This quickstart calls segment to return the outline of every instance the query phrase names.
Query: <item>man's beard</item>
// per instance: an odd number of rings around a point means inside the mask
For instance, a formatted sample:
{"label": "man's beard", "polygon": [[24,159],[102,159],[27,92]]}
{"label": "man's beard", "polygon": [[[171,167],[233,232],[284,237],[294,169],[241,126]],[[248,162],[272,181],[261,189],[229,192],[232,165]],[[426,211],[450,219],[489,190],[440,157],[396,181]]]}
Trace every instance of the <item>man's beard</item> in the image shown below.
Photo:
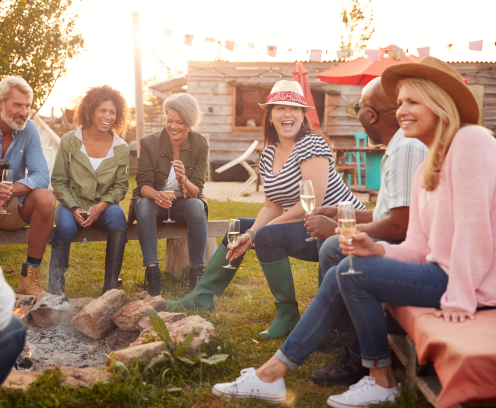
{"label": "man's beard", "polygon": [[[5,104],[3,104],[0,114],[2,120],[10,127],[15,131],[22,131],[26,127],[27,121],[27,117],[24,117],[20,115],[16,115],[10,119],[7,115],[5,108]],[[22,118],[24,121],[24,123],[19,125],[15,121],[16,118]]]}

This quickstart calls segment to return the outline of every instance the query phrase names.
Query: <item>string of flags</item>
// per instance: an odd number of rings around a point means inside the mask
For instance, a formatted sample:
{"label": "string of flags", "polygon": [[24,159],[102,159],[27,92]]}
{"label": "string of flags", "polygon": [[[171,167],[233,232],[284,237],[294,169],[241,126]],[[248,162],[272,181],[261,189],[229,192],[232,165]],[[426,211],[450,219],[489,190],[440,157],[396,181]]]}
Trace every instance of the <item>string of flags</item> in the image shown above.
{"label": "string of flags", "polygon": [[[403,52],[402,48],[393,48],[391,49],[366,49],[365,54],[366,58],[371,61],[380,61],[381,55],[385,57],[390,57],[394,60],[401,60]],[[224,48],[233,52],[240,43],[233,40],[226,40],[222,41],[212,37],[203,37],[202,40],[209,43],[217,43],[220,47],[224,42]],[[309,62],[321,62],[324,53],[329,55],[329,50],[311,49],[307,51]],[[350,58],[354,56],[354,49],[336,50],[336,59]],[[483,42],[488,40],[480,40],[468,42],[468,49],[475,51],[483,51]],[[432,46],[416,48],[417,53],[420,58],[430,55]],[[278,45],[266,45],[266,52],[268,56],[275,58],[277,54]],[[195,35],[189,34],[184,34],[184,44],[188,46],[192,46]],[[166,28],[162,34],[166,37],[171,38],[174,32]],[[247,47],[253,50],[255,49],[255,43],[246,43]],[[452,51],[453,44],[446,44],[447,51]],[[298,47],[289,47],[288,52],[294,52]],[[406,55],[409,56],[409,49],[406,49]],[[496,42],[493,44],[496,46]]]}

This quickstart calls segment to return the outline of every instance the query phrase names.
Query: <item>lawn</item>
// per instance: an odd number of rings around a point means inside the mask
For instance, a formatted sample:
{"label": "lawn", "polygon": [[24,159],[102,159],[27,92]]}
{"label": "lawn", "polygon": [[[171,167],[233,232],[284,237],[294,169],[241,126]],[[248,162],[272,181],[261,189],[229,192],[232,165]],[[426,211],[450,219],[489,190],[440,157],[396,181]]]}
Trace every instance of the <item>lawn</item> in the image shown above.
{"label": "lawn", "polygon": [[[218,382],[233,381],[243,368],[259,366],[274,354],[284,340],[267,340],[257,337],[257,333],[267,328],[276,315],[273,299],[254,251],[249,252],[232,283],[222,295],[216,296],[216,311],[199,313],[214,324],[219,334],[218,340],[207,346],[204,350],[211,354],[219,350],[230,355],[228,361],[218,366],[191,366],[178,362],[145,374],[143,365],[139,365],[126,374],[118,374],[110,384],[96,386],[88,390],[67,390],[60,386],[56,372],[50,372],[39,380],[39,385],[35,387],[24,397],[17,393],[7,393],[0,397],[0,407],[14,406],[19,407],[67,406],[74,407],[139,407],[143,406],[218,407],[261,407],[270,405],[261,401],[231,401],[214,397],[210,392],[212,385]],[[99,297],[103,283],[105,252],[105,243],[89,243],[72,243],[69,269],[66,274],[66,296],[70,298],[87,296]],[[310,378],[312,372],[316,369],[327,365],[338,357],[317,352],[311,355],[300,369],[287,375],[286,382],[289,394],[288,403],[298,407],[324,407],[328,396],[333,393],[346,391],[346,387],[324,387],[315,385]],[[308,307],[317,289],[318,264],[291,259],[297,297],[301,313]],[[142,257],[138,241],[130,241],[127,245],[122,269],[124,281],[122,288],[130,297],[143,290],[143,276]],[[239,217],[256,217],[263,204],[209,201],[209,220],[220,220]],[[26,245],[0,246],[0,257],[6,280],[17,289],[20,268],[26,257]],[[168,300],[180,299],[183,295],[180,283],[167,276],[164,282],[163,297]],[[49,245],[41,267],[43,273],[42,286],[47,288],[50,251]],[[165,239],[159,242],[159,260],[164,260]],[[133,184],[122,204],[126,214]],[[177,392],[167,392],[170,387],[182,388]]]}

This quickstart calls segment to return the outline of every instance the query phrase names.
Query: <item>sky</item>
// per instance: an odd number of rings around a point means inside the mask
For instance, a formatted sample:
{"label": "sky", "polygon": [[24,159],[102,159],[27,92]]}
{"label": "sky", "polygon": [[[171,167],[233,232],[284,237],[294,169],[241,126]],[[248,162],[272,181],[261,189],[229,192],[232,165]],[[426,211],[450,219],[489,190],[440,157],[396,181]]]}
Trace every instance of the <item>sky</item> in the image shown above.
{"label": "sky", "polygon": [[[60,117],[60,107],[71,107],[70,99],[85,92],[89,87],[107,84],[121,91],[130,105],[134,107],[134,65],[132,13],[140,13],[142,66],[143,80],[153,77],[164,79],[168,76],[165,66],[184,71],[188,60],[214,60],[217,56],[216,45],[201,41],[205,37],[234,41],[238,44],[234,52],[221,48],[221,59],[232,61],[291,61],[308,59],[307,49],[329,50],[327,54],[323,53],[323,60],[333,60],[339,47],[342,25],[340,19],[340,0],[284,0],[252,0],[248,1],[218,0],[75,0],[71,10],[79,16],[76,29],[85,38],[85,50],[68,63],[67,75],[58,81],[41,111],[42,115],[50,115],[51,107],[55,107],[55,115]],[[411,51],[418,47],[431,46],[431,54],[444,60],[496,61],[496,31],[494,21],[496,13],[496,0],[418,0],[414,2],[402,0],[372,0],[375,31],[367,46],[370,50],[394,44]],[[468,50],[468,41],[486,40],[482,52]],[[277,45],[277,58],[267,56],[267,45]],[[194,34],[193,46],[184,45],[184,34]],[[174,31],[171,39],[162,35],[166,29]],[[454,44],[451,53],[446,50],[445,44]],[[248,48],[247,43],[254,43],[255,50]],[[295,47],[294,51],[289,53],[289,47]]]}

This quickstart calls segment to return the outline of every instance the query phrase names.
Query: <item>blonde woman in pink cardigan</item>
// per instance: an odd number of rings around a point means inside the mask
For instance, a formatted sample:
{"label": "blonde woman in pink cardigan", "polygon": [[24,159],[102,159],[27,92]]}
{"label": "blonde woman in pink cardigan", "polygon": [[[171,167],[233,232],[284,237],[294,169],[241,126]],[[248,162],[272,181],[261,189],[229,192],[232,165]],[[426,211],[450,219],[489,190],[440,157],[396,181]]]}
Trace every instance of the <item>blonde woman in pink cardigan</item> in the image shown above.
{"label": "blonde woman in pink cardigan", "polygon": [[335,328],[342,316],[349,312],[358,335],[363,365],[371,369],[369,374],[343,394],[330,396],[327,401],[329,406],[341,408],[362,407],[372,403],[394,400],[397,392],[393,382],[386,321],[381,302],[402,306],[432,307],[439,309],[435,315],[453,323],[476,318],[477,309],[496,306],[496,211],[496,140],[484,129],[478,126],[479,109],[475,98],[457,72],[447,64],[432,57],[426,57],[418,63],[394,65],[384,71],[381,81],[385,93],[398,106],[397,117],[406,137],[417,138],[430,148],[427,158],[417,171],[412,187],[409,227],[406,240],[400,246],[374,241],[365,233],[354,234],[351,245],[341,237],[340,244],[345,253],[356,255],[352,265],[361,274],[341,275],[349,269],[348,258],[328,271],[316,297],[285,342],[272,358],[258,369],[244,369],[236,382],[214,385],[213,394],[241,398],[259,398],[274,402],[283,402],[286,395],[284,377],[289,370],[296,370],[312,352]]}

